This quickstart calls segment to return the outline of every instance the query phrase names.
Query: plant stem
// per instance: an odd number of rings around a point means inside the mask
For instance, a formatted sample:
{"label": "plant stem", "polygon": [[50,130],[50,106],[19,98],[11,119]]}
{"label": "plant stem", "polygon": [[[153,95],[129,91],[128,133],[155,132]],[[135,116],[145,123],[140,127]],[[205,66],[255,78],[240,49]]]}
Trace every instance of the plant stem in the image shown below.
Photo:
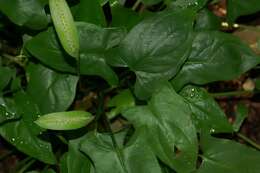
{"label": "plant stem", "polygon": [[26,160],[26,161],[29,160],[27,163],[25,161],[25,165],[16,173],[22,173],[26,171],[32,164],[36,162],[36,160],[31,158],[27,159]]}
{"label": "plant stem", "polygon": [[240,91],[236,91],[224,92],[214,93],[210,93],[211,96],[216,97],[226,97],[239,96],[249,94],[253,94],[257,92],[251,91],[246,91],[242,90]]}
{"label": "plant stem", "polygon": [[135,10],[133,11],[137,10],[137,9],[141,2],[141,0],[137,0],[134,5],[133,4],[132,10]]}
{"label": "plant stem", "polygon": [[240,133],[237,133],[238,138],[239,137],[252,146],[258,150],[260,150],[260,145],[250,139],[244,135]]}

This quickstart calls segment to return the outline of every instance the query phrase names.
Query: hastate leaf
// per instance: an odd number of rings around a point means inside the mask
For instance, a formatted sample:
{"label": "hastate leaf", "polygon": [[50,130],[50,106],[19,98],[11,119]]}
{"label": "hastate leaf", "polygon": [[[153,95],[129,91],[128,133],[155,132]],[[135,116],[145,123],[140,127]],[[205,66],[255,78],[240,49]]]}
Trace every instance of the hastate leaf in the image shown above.
{"label": "hastate leaf", "polygon": [[[178,71],[187,58],[191,44],[191,34],[194,18],[194,11],[187,9],[185,10],[174,10],[162,12],[141,22],[133,28],[117,48],[110,50],[114,53],[107,59],[111,58],[111,64],[124,67],[126,66],[136,73],[137,77],[137,81],[135,87],[135,92],[139,98],[146,99],[150,97],[154,89],[161,80],[167,80],[173,77]],[[116,64],[112,62],[116,60]]]}
{"label": "hastate leaf", "polygon": [[203,154],[202,157],[203,161],[200,167],[196,173],[221,173],[225,172],[234,173],[258,173],[260,169],[260,152],[256,150],[230,140],[223,139],[219,139],[208,136],[202,136],[201,145]]}
{"label": "hastate leaf", "polygon": [[192,122],[191,117],[191,113],[189,106],[185,103],[184,99],[175,92],[171,86],[167,84],[155,93],[153,95],[151,100],[147,106],[141,106],[130,109],[123,113],[124,117],[128,119],[134,125],[135,129],[146,128],[146,136],[147,144],[151,147],[153,151],[159,158],[161,160],[173,169],[174,169],[179,173],[187,173],[195,170],[196,165],[198,148],[197,141],[196,129]]}
{"label": "hastate leaf", "polygon": [[[107,65],[104,57],[104,53],[107,49],[112,47],[118,44],[121,40],[126,31],[119,28],[102,28],[92,24],[80,22],[81,23],[77,23],[80,40],[80,73],[84,75],[97,75],[103,78],[111,85],[116,85],[118,81],[117,77],[113,70]],[[67,72],[76,74],[77,71],[76,68],[77,63],[72,59],[66,55],[59,43],[56,35],[52,27],[46,31],[42,32],[27,42],[26,47],[29,52],[38,59],[45,64],[50,67],[63,72]]]}
{"label": "hastate leaf", "polygon": [[199,87],[191,86],[186,86],[180,93],[186,100],[189,105],[192,112],[192,118],[198,132],[203,133],[228,133],[233,132],[232,127],[229,123],[224,113],[219,106],[212,97],[208,94],[206,90]]}
{"label": "hastate leaf", "polygon": [[172,81],[172,83],[176,89],[181,89],[185,85],[189,83],[198,84],[206,84],[210,82],[222,80],[230,80],[239,76],[258,64],[260,61],[260,57],[253,53],[253,51],[249,47],[244,44],[237,38],[228,34],[216,31],[205,31],[201,32],[195,33],[195,37],[192,46],[192,50],[189,57],[178,74]]}
{"label": "hastate leaf", "polygon": [[[126,146],[120,144],[116,147],[113,143],[110,135],[100,134],[101,133],[90,132],[86,137],[81,144],[81,150],[90,157],[94,164],[95,170],[96,173],[106,173],[104,172],[111,173],[142,173],[146,172],[153,173],[162,173],[158,162],[155,156],[148,145],[145,142],[144,138],[142,138],[140,132],[133,136]],[[116,133],[115,137],[117,140],[118,136]]]}
{"label": "hastate leaf", "polygon": [[[54,155],[52,152],[52,148],[50,143],[43,140],[37,137],[41,131],[33,122],[37,117],[38,112],[36,106],[31,102],[29,97],[24,93],[18,93],[15,97],[15,103],[14,101],[15,106],[17,110],[13,112],[22,117],[23,118],[17,121],[12,121],[1,124],[0,129],[0,134],[3,138],[14,146],[20,151],[43,162],[50,164],[55,164],[56,160]],[[11,109],[14,106],[14,105],[11,105]]]}

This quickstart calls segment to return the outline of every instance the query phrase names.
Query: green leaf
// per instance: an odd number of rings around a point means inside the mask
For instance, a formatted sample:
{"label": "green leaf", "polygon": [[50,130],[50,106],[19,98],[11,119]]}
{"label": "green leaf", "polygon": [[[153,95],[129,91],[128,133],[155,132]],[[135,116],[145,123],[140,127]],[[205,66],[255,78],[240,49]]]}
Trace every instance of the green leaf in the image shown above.
{"label": "green leaf", "polygon": [[108,107],[115,107],[107,114],[109,118],[113,118],[117,115],[121,113],[127,109],[131,107],[135,106],[135,100],[130,90],[128,89],[121,91],[118,95],[114,96],[108,103]]}
{"label": "green leaf", "polygon": [[162,161],[173,169],[174,169],[179,173],[185,173],[193,171],[196,167],[198,147],[197,140],[196,129],[192,122],[191,116],[192,112],[190,110],[189,106],[185,103],[184,99],[175,92],[172,87],[168,84],[161,88],[161,89],[154,93],[151,100],[148,104],[148,106],[141,106],[132,108],[123,113],[123,116],[129,120],[130,122],[134,124],[135,129],[146,128],[146,135],[145,137],[148,142],[147,145],[149,145],[157,156]]}
{"label": "green leaf", "polygon": [[260,11],[260,1],[258,0],[252,0],[248,1],[242,0],[228,0],[227,3],[227,18],[230,22],[234,22],[239,16],[248,15]]}
{"label": "green leaf", "polygon": [[4,67],[0,65],[0,91],[2,91],[9,83],[11,79],[15,74],[15,71],[13,70],[8,67]]}
{"label": "green leaf", "polygon": [[32,29],[42,29],[48,26],[48,19],[44,10],[44,5],[38,0],[7,0],[9,1],[4,0],[0,0],[0,11],[4,13],[10,20],[16,24],[21,26],[24,25]]}
{"label": "green leaf", "polygon": [[208,94],[206,90],[198,87],[192,86],[186,86],[180,93],[186,100],[189,105],[192,112],[192,118],[198,132],[204,133],[222,133],[233,132],[231,124],[230,125],[224,113],[219,106],[212,97]]}
{"label": "green leaf", "polygon": [[1,103],[0,108],[0,125],[5,122],[11,120],[17,119],[21,117],[20,116],[13,112],[8,111],[6,106],[4,104],[2,105]]}
{"label": "green leaf", "polygon": [[70,111],[66,112],[57,112],[44,115],[38,118],[35,122],[37,125],[41,127],[46,129],[57,130],[72,130],[84,127],[85,126],[93,120],[94,118],[89,112],[81,111]]}
{"label": "green leaf", "polygon": [[[90,157],[94,164],[96,173],[106,173],[104,172],[113,173],[142,173],[146,172],[153,173],[161,173],[160,167],[158,161],[149,147],[141,136],[140,133],[131,138],[131,140],[124,146],[120,143],[116,148],[113,143],[110,135],[100,134],[101,133],[90,132],[86,137],[81,144],[81,150]],[[116,133],[115,137],[117,140],[118,136]]]}
{"label": "green leaf", "polygon": [[[3,138],[14,146],[19,150],[24,153],[41,161],[50,164],[55,164],[55,157],[52,151],[50,143],[47,142],[37,137],[40,132],[40,131],[36,125],[35,126],[32,120],[37,117],[37,112],[34,111],[34,106],[32,106],[32,103],[28,102],[26,95],[23,93],[19,93],[19,94],[15,96],[15,106],[18,109],[16,113],[22,116],[22,119],[18,121],[13,121],[6,123],[2,124],[0,127],[0,133]],[[9,106],[13,108],[14,105]],[[9,107],[7,108],[10,109]]]}
{"label": "green leaf", "polygon": [[127,8],[123,6],[119,3],[116,3],[116,4],[112,6],[111,11],[112,15],[112,19],[111,26],[116,27],[123,26],[129,30],[132,28],[143,19],[144,16],[136,12],[131,9]]}
{"label": "green leaf", "polygon": [[172,81],[172,83],[176,89],[181,89],[185,85],[189,83],[198,84],[206,84],[210,82],[222,80],[230,80],[235,78],[244,73],[250,69],[255,66],[260,62],[260,58],[246,45],[242,43],[239,39],[229,34],[223,33],[216,31],[205,31],[196,33],[193,43],[192,50],[188,59],[185,63],[181,70],[177,75]]}
{"label": "green leaf", "polygon": [[70,106],[73,101],[75,96],[77,83],[78,81],[78,77],[73,75],[65,74],[58,73],[41,65],[30,64],[27,68],[26,73],[27,71],[28,83],[27,92],[31,97],[34,102],[38,105],[41,113],[44,114],[52,112],[64,111]]}
{"label": "green leaf", "polygon": [[41,113],[38,105],[34,103],[30,96],[26,93],[22,91],[17,93],[16,92],[14,99],[16,113],[21,116],[23,120],[26,124],[30,130],[32,134],[37,135],[39,135],[42,131],[43,130],[33,123],[40,115]]}
{"label": "green leaf", "polygon": [[81,0],[79,4],[77,5],[74,16],[75,21],[81,21],[91,23],[102,26],[106,26],[106,21],[102,7],[98,1],[99,0]]}
{"label": "green leaf", "polygon": [[92,168],[90,160],[79,150],[80,144],[85,138],[87,136],[83,136],[83,137],[73,140],[69,141],[69,146],[68,152],[63,155],[60,167],[61,167],[61,172],[64,173],[90,173],[90,172]]}
{"label": "green leaf", "polygon": [[[80,70],[81,74],[86,75],[97,75],[104,78],[111,85],[117,85],[118,79],[116,75],[111,68],[107,65],[105,61],[104,52],[108,49],[118,44],[121,40],[124,35],[125,31],[121,29],[117,28],[102,28],[92,24],[84,23],[78,23],[78,29],[80,37],[80,43],[81,47],[80,50],[81,54],[80,59]],[[76,62],[75,62],[64,54],[52,27],[47,30],[39,34],[29,41],[27,42],[26,47],[29,51],[33,55],[45,64],[53,68],[63,72],[68,72],[76,74]],[[90,43],[92,44],[85,44]]]}
{"label": "green leaf", "polygon": [[239,131],[241,126],[243,122],[247,117],[249,112],[249,109],[246,107],[247,106],[241,103],[240,102],[237,106],[236,111],[236,115],[235,122],[233,124],[233,128],[235,132],[238,132]]}
{"label": "green leaf", "polygon": [[[116,63],[111,63],[120,66],[128,66],[131,70],[135,72],[137,76],[135,88],[135,92],[138,97],[142,99],[146,99],[150,97],[155,88],[160,85],[160,81],[167,80],[173,77],[179,70],[186,59],[190,49],[191,43],[191,34],[194,17],[194,11],[186,9],[188,10],[175,10],[163,12],[143,21],[134,27],[118,47],[114,50],[112,55],[117,53],[119,55],[115,55]],[[118,63],[122,62],[122,64]]]}
{"label": "green leaf", "polygon": [[159,3],[163,0],[141,0],[141,2],[142,2],[146,5],[154,5]]}
{"label": "green leaf", "polygon": [[215,15],[214,14],[214,13],[209,10],[205,8],[205,9],[200,10],[197,16],[195,28],[195,30],[199,31],[202,30],[200,31],[207,30],[219,30],[221,26],[221,22],[220,18],[219,18]]}
{"label": "green leaf", "polygon": [[259,166],[260,158],[260,152],[241,144],[229,140],[219,139],[207,136],[207,137],[203,136],[201,144],[203,155],[203,161],[197,173],[221,173],[225,172],[234,173],[258,173],[260,169],[260,164]]}
{"label": "green leaf", "polygon": [[209,0],[176,0],[171,3],[175,6],[183,8],[191,8],[197,10],[198,10],[204,7],[208,1]]}
{"label": "green leaf", "polygon": [[77,61],[79,57],[79,46],[80,48],[79,41],[79,37],[76,25],[75,24],[72,14],[66,0],[49,0],[49,5],[52,21],[54,25],[55,30],[58,36],[60,42],[66,52],[72,57],[76,58]]}

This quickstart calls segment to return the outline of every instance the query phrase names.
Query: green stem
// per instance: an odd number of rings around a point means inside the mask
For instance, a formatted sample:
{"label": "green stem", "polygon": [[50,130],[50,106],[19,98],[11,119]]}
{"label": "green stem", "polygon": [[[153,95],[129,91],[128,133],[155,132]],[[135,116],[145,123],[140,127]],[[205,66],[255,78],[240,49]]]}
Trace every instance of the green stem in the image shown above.
{"label": "green stem", "polygon": [[133,11],[137,10],[137,9],[141,2],[141,0],[137,0],[134,5],[133,4],[132,10],[135,10]]}
{"label": "green stem", "polygon": [[226,92],[214,93],[210,93],[211,96],[216,97],[226,97],[239,96],[244,95],[258,93],[254,91],[247,91],[241,90],[243,91],[234,91]]}
{"label": "green stem", "polygon": [[247,137],[240,133],[237,133],[238,138],[239,137],[252,146],[258,150],[260,150],[260,145],[253,141]]}
{"label": "green stem", "polygon": [[36,160],[34,159],[32,159],[26,163],[17,173],[22,173],[26,171],[30,166],[36,162]]}

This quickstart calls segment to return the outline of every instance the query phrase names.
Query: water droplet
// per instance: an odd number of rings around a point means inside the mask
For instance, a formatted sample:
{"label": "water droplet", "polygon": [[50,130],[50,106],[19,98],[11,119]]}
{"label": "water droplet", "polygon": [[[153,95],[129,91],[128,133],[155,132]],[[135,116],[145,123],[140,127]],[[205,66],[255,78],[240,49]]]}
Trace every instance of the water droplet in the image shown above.
{"label": "water droplet", "polygon": [[193,3],[197,6],[198,4],[198,2]]}
{"label": "water droplet", "polygon": [[213,127],[211,130],[210,128],[210,133],[214,133],[215,131],[215,129]]}
{"label": "water droplet", "polygon": [[16,139],[15,138],[11,138],[11,141],[14,142],[15,142]]}
{"label": "water droplet", "polygon": [[23,144],[25,142],[21,141],[20,140],[20,144]]}

